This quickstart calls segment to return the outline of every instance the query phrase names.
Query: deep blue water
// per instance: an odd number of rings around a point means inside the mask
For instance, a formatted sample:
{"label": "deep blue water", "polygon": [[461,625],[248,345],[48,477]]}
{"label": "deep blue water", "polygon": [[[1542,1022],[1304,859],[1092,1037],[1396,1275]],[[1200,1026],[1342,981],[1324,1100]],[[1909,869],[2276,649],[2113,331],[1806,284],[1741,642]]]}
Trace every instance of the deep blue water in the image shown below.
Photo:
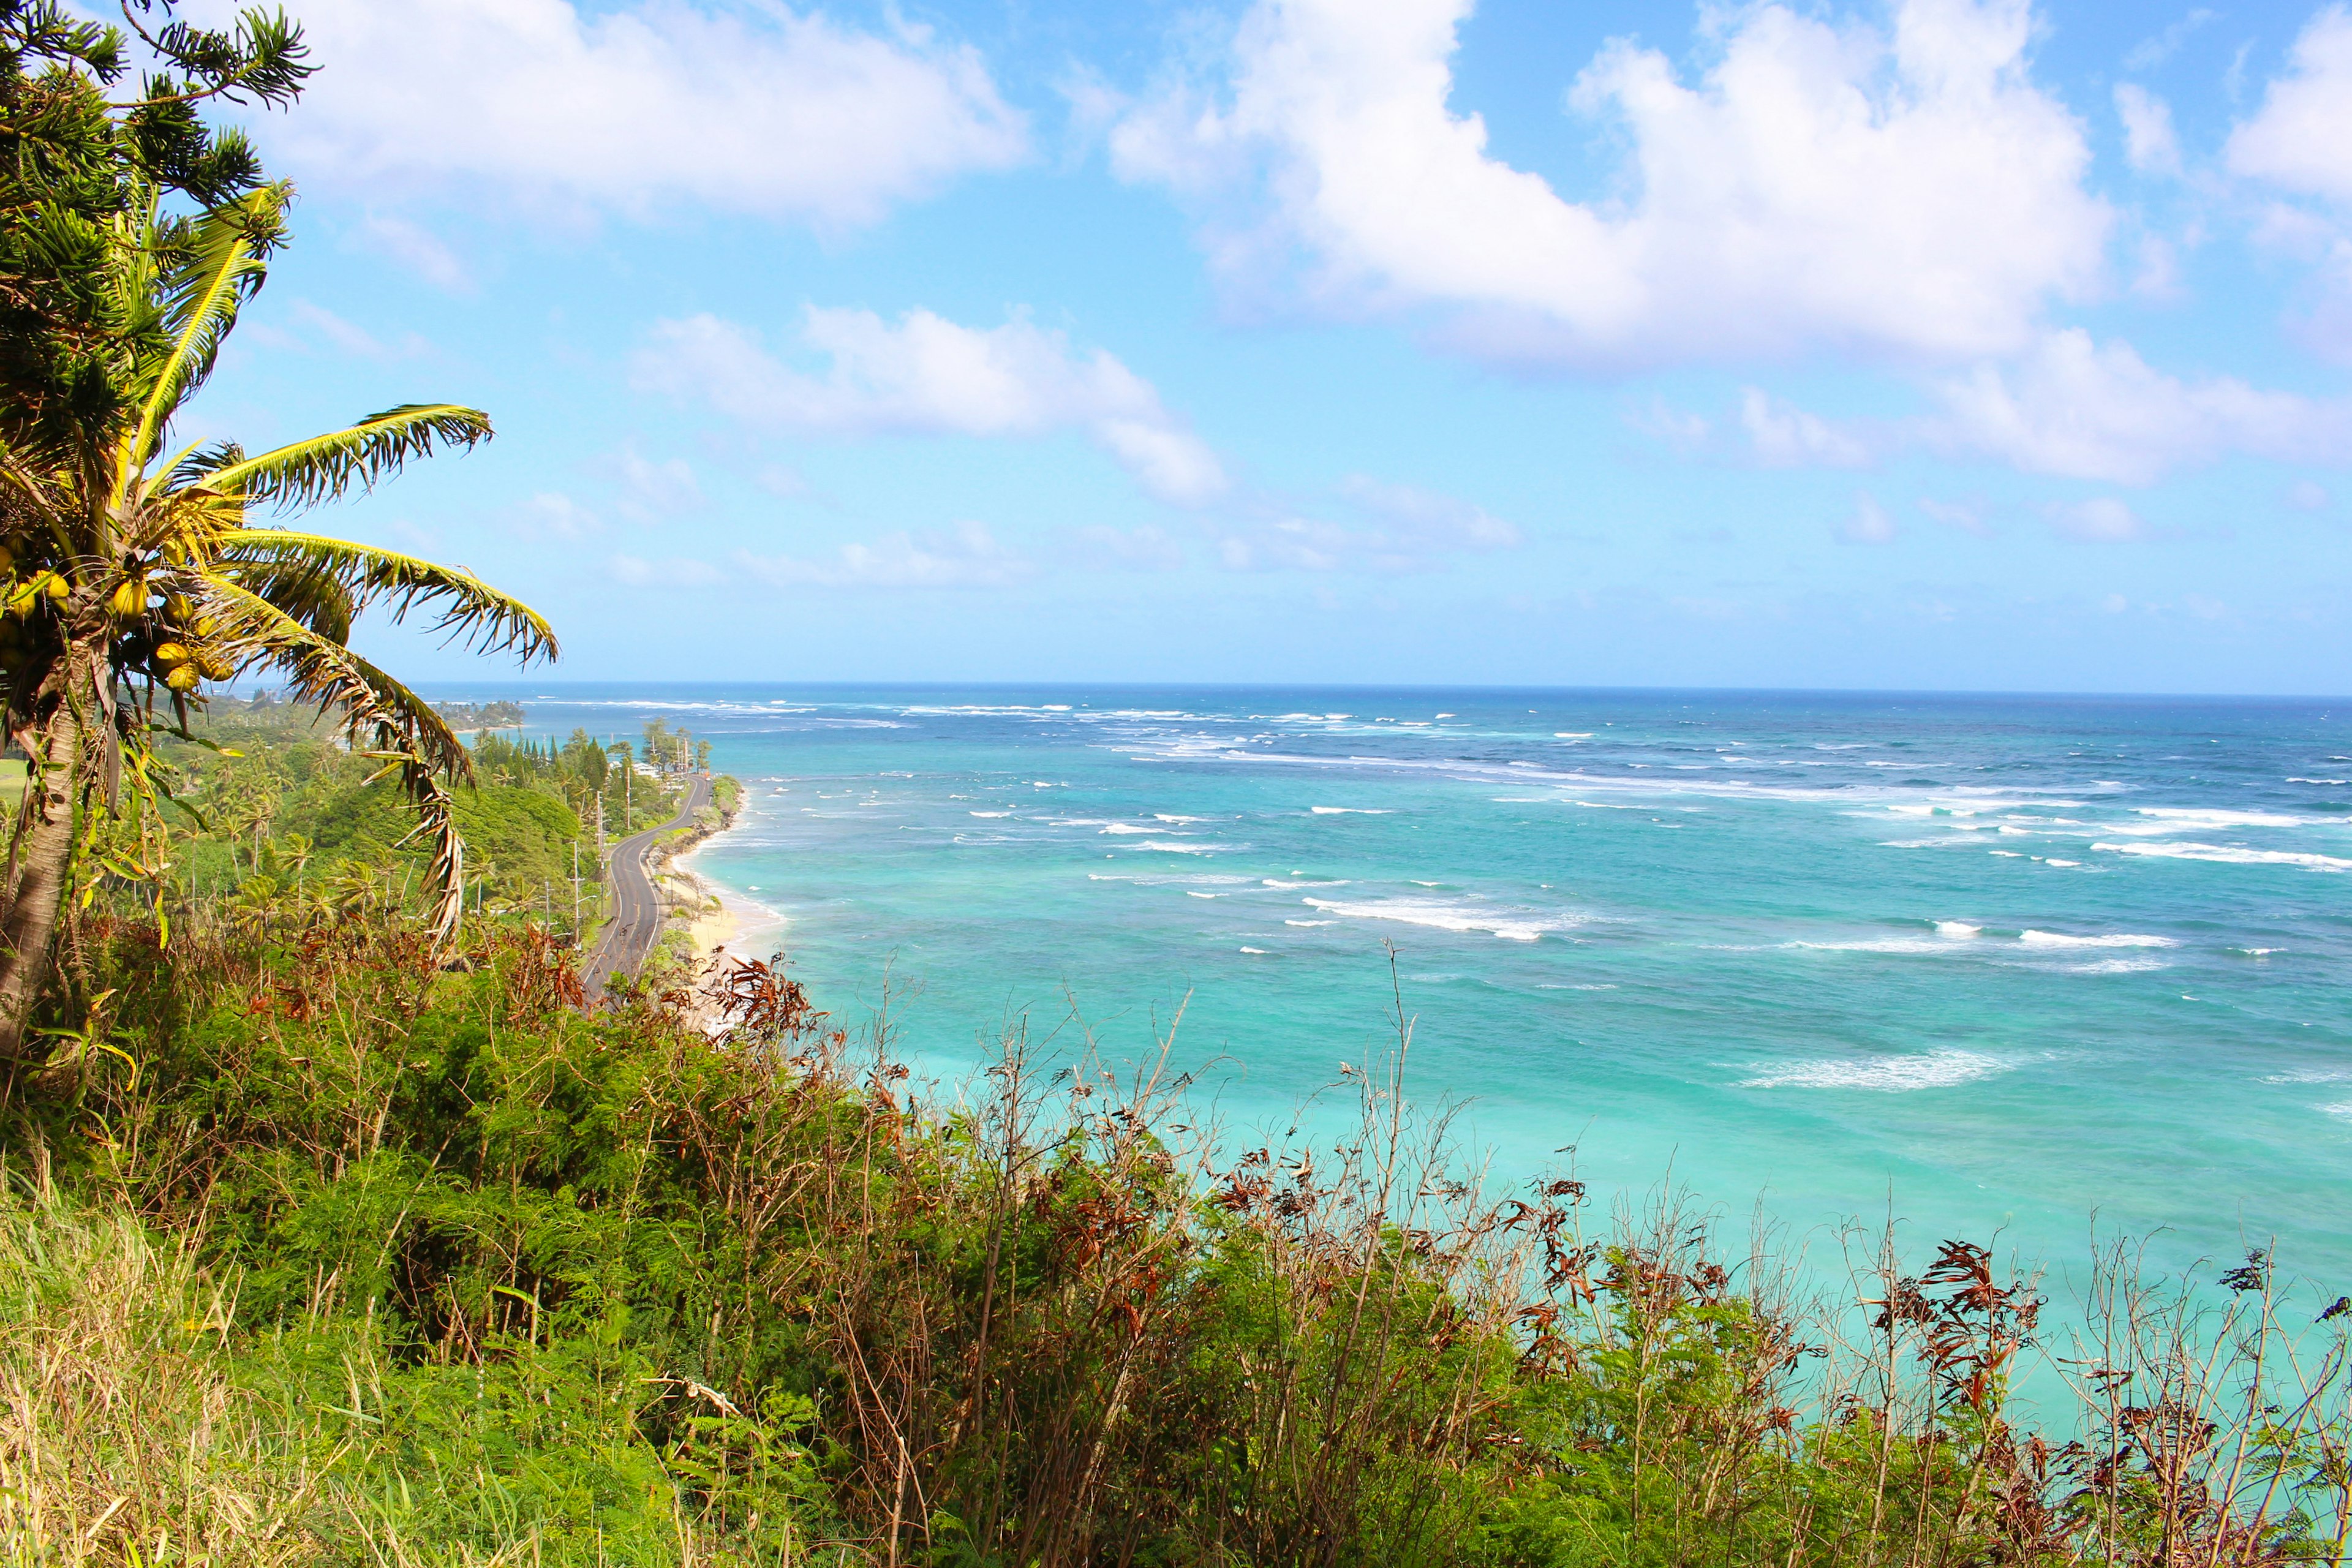
{"label": "deep blue water", "polygon": [[823,1005],[855,1017],[893,980],[902,1044],[943,1077],[966,1069],[1011,1016],[1050,1028],[1073,997],[1110,1047],[1139,1055],[1187,996],[1178,1056],[1205,1064],[1228,1124],[1285,1131],[1293,1107],[1385,1037],[1391,942],[1416,1030],[1410,1081],[1423,1100],[1469,1099],[1469,1130],[1507,1174],[1573,1160],[1598,1186],[1641,1189],[1672,1174],[1743,1220],[1755,1198],[1800,1228],[1897,1210],[1929,1235],[1992,1237],[2057,1262],[2081,1258],[2090,1226],[2151,1234],[2174,1261],[2274,1237],[2299,1273],[2352,1282],[2352,702],[1730,693],[1059,688],[869,689],[717,686],[519,688],[534,733],[626,735],[657,714],[704,733],[751,795],[741,825],[698,857],[697,868],[767,913],[754,946],[783,948]]}

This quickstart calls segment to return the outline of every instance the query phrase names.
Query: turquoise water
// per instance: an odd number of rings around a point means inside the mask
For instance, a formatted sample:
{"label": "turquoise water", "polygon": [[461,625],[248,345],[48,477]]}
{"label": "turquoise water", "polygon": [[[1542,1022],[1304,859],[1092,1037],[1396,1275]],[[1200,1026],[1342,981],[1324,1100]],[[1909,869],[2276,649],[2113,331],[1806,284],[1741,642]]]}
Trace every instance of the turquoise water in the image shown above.
{"label": "turquoise water", "polygon": [[1469,1131],[1507,1174],[1568,1163],[1603,1190],[1681,1181],[1743,1220],[1757,1198],[1800,1230],[1897,1210],[1927,1236],[1989,1237],[2059,1263],[2081,1258],[2091,1226],[2147,1235],[2175,1261],[2273,1238],[2300,1274],[2352,1282],[2352,702],[1332,689],[708,688],[521,688],[533,732],[623,734],[662,714],[714,741],[716,765],[748,784],[747,813],[695,866],[761,916],[751,945],[783,948],[824,1006],[861,1017],[891,977],[904,1047],[950,1079],[1015,1015],[1049,1028],[1075,1000],[1111,1048],[1136,1056],[1183,1003],[1178,1058],[1205,1070],[1229,1127],[1284,1133],[1297,1104],[1386,1037],[1391,942],[1416,1029],[1410,1077],[1418,1099],[1470,1100]]}

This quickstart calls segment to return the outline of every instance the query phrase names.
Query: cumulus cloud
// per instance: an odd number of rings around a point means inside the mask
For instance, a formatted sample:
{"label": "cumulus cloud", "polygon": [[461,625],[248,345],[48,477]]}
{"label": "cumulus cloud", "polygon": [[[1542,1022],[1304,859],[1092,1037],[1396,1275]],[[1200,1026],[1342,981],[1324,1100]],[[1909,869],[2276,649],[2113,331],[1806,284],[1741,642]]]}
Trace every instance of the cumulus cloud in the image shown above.
{"label": "cumulus cloud", "polygon": [[[2269,83],[2259,112],[2232,131],[2224,156],[2231,172],[2288,194],[2266,211],[2256,233],[2257,240],[2317,265],[2314,304],[2298,325],[2310,346],[2327,358],[2352,364],[2352,11],[2339,3],[2324,7],[2307,25],[2291,50],[2287,72]],[[2299,205],[2294,198],[2316,199],[2322,212]]]}
{"label": "cumulus cloud", "polygon": [[2049,334],[2014,366],[1984,366],[1937,384],[1934,391],[1945,412],[1924,425],[1926,438],[1940,447],[2001,458],[2027,471],[2131,484],[2149,484],[2172,469],[2240,453],[2286,460],[2341,460],[2352,440],[2352,405],[2259,389],[2233,376],[2186,381],[2154,370],[2124,341],[2096,344],[2086,331],[2071,329]]}
{"label": "cumulus cloud", "polygon": [[[903,24],[886,36],[774,4],[645,0],[593,9],[564,0],[310,0],[299,10],[320,73],[294,117],[257,116],[255,129],[278,163],[311,183],[362,188],[436,187],[455,178],[563,205],[643,212],[681,199],[725,210],[842,226],[864,224],[966,172],[1004,168],[1027,155],[1024,118],[1004,103],[977,52]],[[229,0],[208,0],[205,9],[226,15]]]}
{"label": "cumulus cloud", "polygon": [[1027,437],[1076,428],[1113,456],[1152,494],[1180,504],[1204,504],[1227,489],[1227,478],[1215,454],[1163,405],[1156,390],[1106,351],[1075,352],[1065,336],[1018,317],[997,328],[970,328],[919,309],[890,323],[871,311],[808,308],[799,335],[802,347],[825,363],[820,372],[799,369],[770,353],[753,330],[709,314],[657,323],[635,361],[634,379],[640,388],[698,396],[730,416],[769,427],[850,436],[898,433]]}
{"label": "cumulus cloud", "polygon": [[2352,205],[2352,13],[2340,4],[2323,9],[2307,26],[2291,50],[2289,72],[2270,83],[2259,113],[2232,132],[2225,154],[2231,172],[2290,190]]}
{"label": "cumulus cloud", "polygon": [[1608,368],[1830,350],[1904,359],[1972,358],[2021,348],[2045,300],[2094,286],[2112,213],[2082,185],[2089,151],[2074,117],[2031,81],[2025,56],[2033,24],[2026,0],[1901,0],[1890,32],[1821,20],[1779,4],[1740,10],[1721,34],[1719,56],[1696,82],[1685,82],[1662,53],[1613,41],[1577,78],[1570,102],[1586,116],[1621,127],[1630,145],[1624,202],[1580,204],[1488,153],[1483,119],[1454,109],[1451,59],[1473,0],[1260,0],[1238,29],[1222,83],[1171,90],[1129,114],[1110,138],[1115,168],[1126,178],[1168,184],[1204,205],[1211,253],[1230,276],[1255,279],[1296,255],[1310,293],[1349,308],[1431,306],[1450,311],[1452,342],[1496,357]]}
{"label": "cumulus cloud", "polygon": [[2352,454],[2352,399],[2319,399],[2261,389],[2229,375],[2186,380],[2152,368],[2127,342],[2097,342],[2083,329],[2048,331],[2023,356],[1928,379],[1923,389],[1938,412],[1901,421],[1832,421],[1748,389],[1742,416],[1759,459],[1789,466],[1850,466],[1885,450],[1922,447],[1956,456],[1991,458],[2028,472],[2136,485],[2150,484],[2175,470],[2241,454],[2287,461],[2341,462]]}
{"label": "cumulus cloud", "polygon": [[1035,564],[998,542],[983,524],[967,521],[949,530],[892,532],[870,542],[843,544],[830,559],[809,559],[738,552],[735,563],[751,577],[777,588],[909,588],[1008,587],[1035,575]]}

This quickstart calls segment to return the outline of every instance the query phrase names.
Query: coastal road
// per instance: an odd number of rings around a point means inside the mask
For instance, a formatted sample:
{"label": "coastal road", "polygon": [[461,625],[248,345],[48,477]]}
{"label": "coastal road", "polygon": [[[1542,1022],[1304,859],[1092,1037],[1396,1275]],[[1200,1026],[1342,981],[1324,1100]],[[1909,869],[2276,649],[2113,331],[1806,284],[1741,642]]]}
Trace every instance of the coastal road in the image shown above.
{"label": "coastal road", "polygon": [[647,854],[659,836],[690,824],[696,813],[712,801],[712,778],[706,773],[688,776],[687,792],[677,815],[669,821],[621,840],[613,849],[607,872],[611,892],[610,918],[581,975],[592,1005],[604,999],[606,984],[615,974],[634,975],[646,960],[661,931],[661,908],[645,865]]}

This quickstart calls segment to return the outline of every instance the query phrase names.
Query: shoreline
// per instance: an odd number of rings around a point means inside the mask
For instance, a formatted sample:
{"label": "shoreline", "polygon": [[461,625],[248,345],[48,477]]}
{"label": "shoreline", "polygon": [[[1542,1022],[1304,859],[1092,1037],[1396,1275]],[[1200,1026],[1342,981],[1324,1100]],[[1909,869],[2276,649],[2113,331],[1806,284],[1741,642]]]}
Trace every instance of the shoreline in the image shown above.
{"label": "shoreline", "polygon": [[749,803],[749,791],[740,793],[734,812],[723,814],[717,826],[702,833],[667,857],[665,875],[683,883],[685,897],[676,914],[685,931],[697,965],[706,963],[722,949],[737,958],[763,959],[770,955],[790,921],[787,916],[709,874],[699,864],[702,855],[741,820]]}

